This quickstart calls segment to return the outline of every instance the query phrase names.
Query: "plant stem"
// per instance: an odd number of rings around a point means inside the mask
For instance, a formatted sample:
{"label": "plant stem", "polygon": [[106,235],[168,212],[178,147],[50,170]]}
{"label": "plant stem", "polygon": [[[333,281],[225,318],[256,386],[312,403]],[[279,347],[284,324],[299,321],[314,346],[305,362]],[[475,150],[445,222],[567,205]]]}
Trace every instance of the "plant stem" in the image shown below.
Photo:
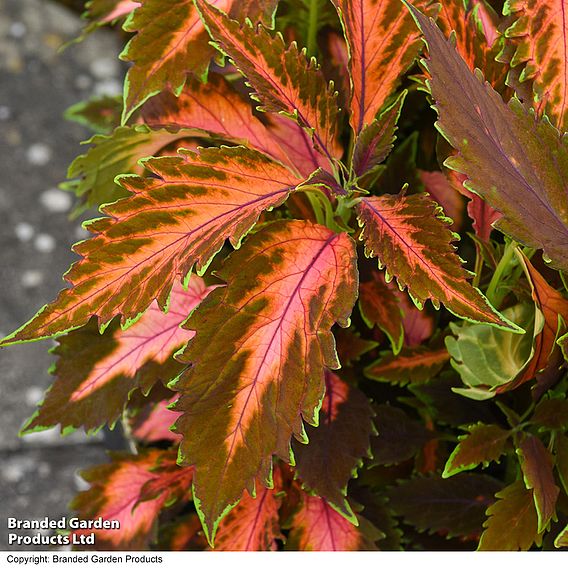
{"label": "plant stem", "polygon": [[319,11],[319,0],[310,0],[309,7],[308,33],[307,38],[307,53],[308,57],[312,57],[316,55],[317,45],[317,38],[318,24],[317,26]]}
{"label": "plant stem", "polygon": [[507,243],[502,257],[499,262],[492,277],[487,290],[486,296],[490,303],[498,309],[501,299],[497,293],[497,289],[500,283],[504,273],[513,258],[516,245],[512,240],[511,242]]}
{"label": "plant stem", "polygon": [[477,288],[479,285],[481,279],[481,275],[483,268],[483,260],[482,256],[480,252],[479,246],[476,246],[476,254],[474,272],[473,286]]}

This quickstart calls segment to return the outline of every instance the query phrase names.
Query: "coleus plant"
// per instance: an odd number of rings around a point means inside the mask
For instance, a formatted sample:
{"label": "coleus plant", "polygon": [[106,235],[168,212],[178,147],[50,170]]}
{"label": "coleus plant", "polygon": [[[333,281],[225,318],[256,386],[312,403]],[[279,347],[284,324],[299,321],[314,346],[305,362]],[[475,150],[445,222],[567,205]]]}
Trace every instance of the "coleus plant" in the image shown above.
{"label": "coleus plant", "polygon": [[63,433],[83,427],[88,433],[121,422],[134,451],[112,454],[110,462],[83,473],[91,487],[72,503],[81,516],[119,519],[122,531],[99,531],[97,547],[115,549],[318,550],[453,549],[511,550],[568,546],[568,381],[566,375],[568,304],[564,271],[568,270],[568,87],[565,13],[568,1],[402,0],[226,0],[92,0],[86,4],[87,31],[124,18],[123,30],[132,34],[120,58],[130,63],[122,101],[107,97],[75,105],[67,115],[95,129],[90,149],[72,163],[65,188],[77,193],[77,214],[99,206],[103,216],[85,223],[92,236],[73,248],[80,257],[65,276],[69,287],[1,345],[57,337],[55,381],[23,433],[59,426]]}

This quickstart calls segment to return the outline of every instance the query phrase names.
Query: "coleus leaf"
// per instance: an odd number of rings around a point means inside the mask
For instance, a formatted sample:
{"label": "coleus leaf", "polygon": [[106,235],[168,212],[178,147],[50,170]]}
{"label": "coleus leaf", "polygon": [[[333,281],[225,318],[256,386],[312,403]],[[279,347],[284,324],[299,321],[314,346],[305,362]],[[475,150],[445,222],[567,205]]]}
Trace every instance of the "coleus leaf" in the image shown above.
{"label": "coleus leaf", "polygon": [[[191,468],[181,468],[175,464],[175,452],[159,450],[149,450],[136,455],[124,454],[114,454],[111,463],[96,466],[83,472],[82,477],[91,484],[90,489],[77,495],[70,507],[78,511],[80,518],[93,519],[100,517],[106,520],[120,522],[120,530],[104,529],[96,529],[97,546],[101,549],[122,550],[137,550],[146,549],[155,536],[156,521],[163,508],[181,499],[188,500],[192,473]],[[151,488],[161,488],[158,494],[152,495]]]}
{"label": "coleus leaf", "polygon": [[559,548],[568,547],[568,525],[559,533],[554,542],[554,547]]}
{"label": "coleus leaf", "polygon": [[497,211],[478,195],[467,189],[464,185],[468,178],[464,175],[456,171],[452,170],[446,168],[445,172],[448,179],[454,188],[461,194],[468,198],[467,209],[468,215],[472,221],[472,225],[475,233],[483,242],[489,242],[491,233],[494,225],[503,215]]}
{"label": "coleus leaf", "polygon": [[392,105],[382,112],[380,116],[363,129],[356,139],[353,152],[352,163],[353,170],[358,177],[374,172],[386,158],[392,149],[394,144],[395,139],[396,125],[398,121],[406,95],[406,90]]}
{"label": "coleus leaf", "polygon": [[388,382],[402,386],[409,383],[418,384],[429,381],[439,373],[450,357],[447,348],[435,349],[425,346],[405,348],[396,355],[388,353],[365,369],[365,375],[371,379]]}
{"label": "coleus leaf", "polygon": [[512,15],[517,18],[513,25],[508,28],[505,33],[506,38],[512,39],[516,50],[510,66],[524,66],[519,79],[521,81],[532,80],[536,103],[540,113],[545,113],[559,130],[568,131],[568,69],[565,64],[568,57],[568,46],[566,39],[568,32],[568,20],[566,16],[568,5],[567,0],[510,0],[504,7],[504,15]]}
{"label": "coleus leaf", "polygon": [[412,301],[407,293],[400,290],[396,284],[392,282],[388,284],[397,296],[403,313],[404,344],[409,347],[413,347],[419,345],[430,338],[434,331],[434,316],[426,309],[419,310]]}
{"label": "coleus leaf", "polygon": [[490,476],[472,473],[464,473],[459,476],[446,479],[435,477],[418,477],[402,483],[388,491],[390,507],[408,523],[416,527],[419,531],[440,532],[450,538],[456,536],[468,536],[480,534],[486,508],[494,501],[493,495],[502,487],[501,482]]}
{"label": "coleus leaf", "polygon": [[468,433],[458,438],[459,442],[447,461],[442,475],[444,478],[452,476],[465,470],[469,470],[474,468],[481,464],[486,467],[491,461],[497,461],[507,450],[508,442],[511,432],[503,429],[495,424],[487,424],[479,423],[467,427]]}
{"label": "coleus leaf", "polygon": [[557,472],[565,492],[568,493],[568,437],[565,435],[557,435],[555,441],[554,447]]}
{"label": "coleus leaf", "polygon": [[245,494],[238,504],[228,514],[220,523],[215,544],[215,551],[264,551],[277,549],[277,539],[284,540],[280,531],[279,510],[282,499],[281,483],[279,474],[279,470],[275,470],[274,488],[260,487],[255,498]]}
{"label": "coleus leaf", "polygon": [[390,465],[404,462],[415,456],[427,442],[433,438],[433,434],[421,423],[411,418],[401,409],[384,404],[375,407],[376,416],[374,420],[378,436],[371,439],[372,465]]}
{"label": "coleus leaf", "polygon": [[198,271],[203,270],[228,237],[235,247],[255,223],[262,211],[280,205],[301,181],[286,168],[255,151],[241,147],[203,148],[199,154],[181,149],[176,157],[151,158],[144,165],[154,176],[146,178],[127,176],[120,181],[133,195],[105,207],[103,211],[109,216],[92,221],[87,228],[98,236],[74,246],[74,250],[84,258],[72,266],[65,278],[74,286],[62,291],[55,302],[44,308],[27,324],[6,339],[4,343],[33,340],[51,336],[84,325],[92,315],[97,315],[102,327],[120,312],[126,322],[138,317],[156,297],[161,307],[165,306],[172,286],[180,277],[184,278],[195,264]]}
{"label": "coleus leaf", "polygon": [[478,550],[492,551],[507,551],[528,550],[534,542],[539,542],[540,538],[538,534],[536,510],[531,491],[526,488],[522,480],[518,480],[494,495],[499,499],[486,510],[488,518],[483,525],[485,529],[480,539]]}
{"label": "coleus leaf", "polygon": [[134,0],[89,0],[86,4],[86,10],[83,17],[99,24],[109,23],[119,18],[126,16],[140,6],[141,2]]}
{"label": "coleus leaf", "polygon": [[277,155],[277,159],[288,165],[306,176],[311,173],[317,168],[330,171],[330,164],[328,160],[322,153],[315,149],[310,134],[296,122],[294,122],[283,116],[275,114],[268,114],[265,119],[272,141],[273,146],[272,153]]}
{"label": "coleus leaf", "polygon": [[[354,132],[359,133],[365,126],[370,124],[400,81],[402,75],[413,63],[421,48],[420,38],[409,15],[400,7],[400,0],[333,0],[341,18],[350,53],[349,66],[352,87],[351,114],[350,121]],[[433,15],[436,11],[436,5],[430,0],[415,0],[413,4]]]}
{"label": "coleus leaf", "polygon": [[505,88],[505,83],[508,67],[495,60],[502,48],[502,40],[498,30],[499,18],[485,3],[477,4],[477,9],[469,2],[462,0],[442,0],[441,7],[436,23],[448,38],[451,32],[455,32],[455,46],[458,52],[472,71],[478,68],[484,70],[486,78],[498,92],[502,92]]}
{"label": "coleus leaf", "polygon": [[132,392],[140,388],[145,395],[158,380],[167,381],[173,379],[181,370],[181,365],[172,359],[173,354],[193,337],[194,333],[179,327],[210,291],[198,276],[191,278],[187,291],[179,283],[175,284],[170,297],[168,313],[164,313],[155,301],[134,325],[123,332],[117,322],[102,335],[94,322],[61,338],[54,352],[59,358],[53,372],[57,377],[40,408],[22,430],[27,433],[61,424],[64,429],[83,427],[87,430],[96,429],[106,423],[113,424],[119,417]]}
{"label": "coleus leaf", "polygon": [[469,320],[485,322],[508,329],[515,328],[501,317],[488,303],[484,296],[466,280],[466,273],[452,243],[456,236],[447,228],[448,219],[443,216],[440,207],[425,194],[409,195],[383,195],[379,197],[364,197],[357,206],[358,221],[363,228],[360,237],[365,243],[365,251],[368,257],[378,257],[381,266],[386,266],[388,274],[396,277],[400,287],[406,287],[419,305],[429,298],[437,308],[442,303],[454,314]]}
{"label": "coleus leaf", "polygon": [[517,250],[517,255],[521,262],[531,286],[532,297],[537,307],[541,312],[544,320],[542,330],[535,338],[534,355],[523,371],[506,389],[515,388],[527,381],[534,379],[537,373],[546,367],[551,357],[552,351],[557,348],[556,343],[557,337],[565,330],[568,323],[568,300],[560,292],[553,288],[535,268],[525,255]]}
{"label": "coleus leaf", "polygon": [[88,0],[85,4],[85,10],[82,15],[82,18],[90,22],[82,31],[81,35],[76,41],[81,41],[89,34],[102,25],[113,23],[121,18],[125,17],[141,5],[141,1],[129,0]]}
{"label": "coleus leaf", "polygon": [[503,315],[527,330],[524,335],[502,330],[486,324],[468,324],[458,325],[451,322],[450,327],[454,336],[446,336],[445,341],[446,347],[452,358],[451,365],[456,369],[467,388],[452,389],[456,392],[479,400],[493,397],[497,393],[510,388],[515,378],[519,376],[534,357],[534,338],[542,330],[542,319],[540,310],[535,312],[533,305],[519,304],[503,310]]}
{"label": "coleus leaf", "polygon": [[307,445],[294,442],[293,447],[296,464],[296,471],[304,486],[323,498],[339,512],[354,522],[356,518],[346,498],[348,482],[356,473],[369,451],[370,437],[373,432],[373,411],[366,396],[354,386],[350,385],[328,370],[325,375],[325,386],[326,392],[320,412],[318,428],[308,426],[306,431],[309,441]]}
{"label": "coleus leaf", "polygon": [[375,542],[383,536],[371,523],[362,517],[358,516],[358,526],[354,525],[331,507],[329,503],[319,497],[303,494],[301,503],[298,510],[291,521],[291,529],[287,543],[287,550],[312,551],[344,551],[377,550]]}
{"label": "coleus leaf", "polygon": [[374,273],[372,280],[360,284],[359,306],[362,318],[370,328],[377,326],[385,333],[390,340],[393,352],[397,354],[402,347],[404,339],[403,317],[401,308],[397,297],[384,280],[380,274]]}
{"label": "coleus leaf", "polygon": [[361,358],[366,353],[377,347],[378,343],[374,341],[362,338],[360,334],[351,328],[347,329],[337,328],[334,332],[338,357],[343,367],[350,366]]}
{"label": "coleus leaf", "polygon": [[232,60],[237,68],[243,73],[261,104],[260,110],[284,114],[295,120],[312,134],[315,146],[329,159],[341,156],[341,148],[337,140],[338,132],[338,112],[337,97],[332,84],[327,84],[323,75],[312,59],[309,63],[304,53],[299,51],[295,42],[287,48],[281,35],[273,37],[260,25],[255,29],[246,23],[242,25],[226,16],[219,10],[204,0],[195,0],[202,17],[218,48]]}
{"label": "coleus leaf", "polygon": [[555,514],[555,508],[560,490],[556,485],[553,472],[553,458],[539,438],[530,434],[525,434],[518,446],[517,450],[526,487],[532,491],[538,519],[538,533],[544,531]]}
{"label": "coleus leaf", "polygon": [[452,219],[454,228],[458,233],[463,225],[464,213],[464,201],[459,192],[454,187],[450,180],[441,171],[426,171],[420,170],[419,174],[425,190],[443,209],[446,215]]}
{"label": "coleus leaf", "polygon": [[270,156],[306,176],[310,174],[320,166],[325,167],[327,161],[321,154],[315,151],[309,137],[302,128],[290,120],[271,117],[272,121],[267,126],[253,115],[249,102],[236,92],[224,78],[218,75],[210,75],[208,82],[204,84],[194,79],[190,79],[178,97],[167,91],[160,94],[146,103],[141,112],[146,124],[154,129],[181,130],[198,130],[233,143],[243,143],[250,147]]}
{"label": "coleus leaf", "polygon": [[556,268],[568,270],[568,211],[565,206],[568,181],[568,148],[556,129],[545,121],[535,121],[534,116],[514,97],[507,106],[488,83],[483,83],[479,75],[474,75],[452,45],[432,21],[406,2],[424,34],[428,45],[429,53],[427,65],[430,76],[429,86],[439,116],[438,129],[459,154],[447,160],[446,165],[468,176],[467,187],[482,197],[503,214],[496,227],[526,245],[543,250]]}
{"label": "coleus leaf", "polygon": [[130,424],[132,437],[139,442],[150,443],[166,440],[176,443],[180,441],[180,435],[170,431],[179,414],[168,407],[175,401],[175,397],[172,399],[159,401],[152,406],[145,408],[131,420]]}
{"label": "coleus leaf", "polygon": [[[122,59],[133,63],[126,76],[124,98],[123,123],[127,121],[134,111],[150,98],[167,88],[176,94],[180,93],[190,73],[197,77],[205,77],[212,57],[216,51],[209,44],[209,36],[203,25],[193,0],[145,0],[142,6],[129,17],[123,26],[126,32],[136,32],[121,54]],[[210,0],[224,10],[230,8],[233,0]]]}
{"label": "coleus leaf", "polygon": [[186,137],[192,133],[172,133],[165,130],[151,130],[144,125],[119,127],[110,135],[96,135],[85,143],[93,145],[85,154],[79,156],[71,163],[67,175],[70,181],[65,182],[61,187],[75,193],[80,200],[74,211],[77,215],[89,208],[112,202],[127,196],[129,192],[114,181],[117,176],[125,173],[142,174],[145,168],[137,162],[142,158],[155,155],[160,150],[175,141]]}
{"label": "coleus leaf", "polygon": [[176,431],[184,435],[179,454],[185,463],[195,465],[194,494],[209,540],[213,540],[219,520],[239,499],[245,487],[252,496],[258,482],[270,487],[272,454],[286,461],[290,461],[290,436],[305,439],[301,418],[314,426],[317,422],[317,412],[324,394],[324,367],[336,369],[339,365],[330,328],[335,323],[345,326],[356,298],[358,283],[354,242],[346,233],[337,234],[324,227],[301,221],[276,221],[246,240],[245,245],[228,258],[219,274],[228,286],[215,290],[189,320],[187,327],[198,332],[179,359],[193,365],[172,387],[182,393],[176,409],[185,412],[176,422]]}
{"label": "coleus leaf", "polygon": [[203,536],[201,524],[197,513],[191,513],[187,515],[176,516],[172,522],[164,524],[160,523],[158,541],[155,548],[156,550],[179,551],[202,551],[207,549],[207,542]]}
{"label": "coleus leaf", "polygon": [[73,105],[66,110],[64,116],[67,120],[71,120],[89,128],[95,133],[104,134],[108,134],[120,125],[120,118],[122,107],[122,98],[114,96],[105,95],[88,100],[80,102]]}
{"label": "coleus leaf", "polygon": [[550,430],[564,430],[568,428],[568,400],[565,398],[543,398],[538,404],[531,419],[532,423]]}

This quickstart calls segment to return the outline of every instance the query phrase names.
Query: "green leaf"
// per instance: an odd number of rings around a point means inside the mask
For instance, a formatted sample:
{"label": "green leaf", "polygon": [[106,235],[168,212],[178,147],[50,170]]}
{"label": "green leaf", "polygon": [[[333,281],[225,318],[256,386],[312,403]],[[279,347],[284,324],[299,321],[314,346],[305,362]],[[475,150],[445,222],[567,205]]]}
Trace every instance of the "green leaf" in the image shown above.
{"label": "green leaf", "polygon": [[402,483],[388,491],[389,504],[396,514],[403,517],[405,522],[415,527],[418,531],[441,532],[449,538],[457,536],[470,536],[480,533],[486,508],[495,500],[493,496],[502,486],[500,481],[488,476],[471,473],[462,473],[461,475],[447,479],[436,477],[418,477]]}
{"label": "green leaf", "polygon": [[155,155],[163,148],[174,141],[190,136],[190,132],[171,133],[165,130],[151,130],[144,125],[119,127],[110,135],[95,135],[84,143],[93,145],[86,153],[76,158],[70,165],[67,175],[70,181],[63,183],[61,188],[74,192],[79,199],[79,203],[75,209],[75,214],[79,214],[87,209],[115,201],[128,195],[128,191],[114,180],[118,175],[127,173],[142,174],[145,168],[138,162],[143,158]]}
{"label": "green leaf", "polygon": [[[451,364],[460,375],[466,388],[453,388],[454,392],[479,400],[493,397],[500,387],[506,386],[518,376],[530,361],[534,352],[534,336],[538,334],[542,328],[542,319],[535,321],[535,308],[528,304],[519,304],[502,311],[505,317],[527,330],[527,334],[521,335],[484,324],[450,324],[453,335],[445,338],[446,347],[452,358]],[[541,314],[540,310],[536,312],[537,316]]]}
{"label": "green leaf", "polygon": [[255,92],[255,97],[261,104],[261,110],[283,114],[295,120],[313,136],[313,144],[329,159],[341,156],[341,148],[338,142],[338,112],[337,97],[332,84],[328,84],[313,58],[308,62],[304,53],[300,51],[294,42],[287,48],[281,35],[271,36],[261,24],[255,29],[247,23],[242,25],[226,16],[220,11],[204,0],[195,0],[205,22],[218,48],[232,60],[245,77]]}
{"label": "green leaf", "polygon": [[452,45],[432,21],[404,0],[425,36],[428,46],[429,58],[426,62],[431,79],[428,84],[439,115],[438,129],[459,154],[445,162],[450,167],[468,176],[467,188],[478,194],[504,215],[494,226],[529,247],[542,249],[555,267],[568,270],[568,212],[565,189],[568,185],[568,144],[559,135],[558,131],[546,121],[539,121],[514,97],[507,106],[488,83],[484,83],[479,73],[474,75]]}
{"label": "green leaf", "polygon": [[505,430],[496,425],[488,425],[479,423],[468,427],[468,434],[459,437],[459,442],[447,461],[442,476],[445,478],[452,476],[462,471],[473,469],[479,465],[487,466],[492,461],[499,461],[499,459],[507,450],[507,443],[511,432]]}
{"label": "green leaf", "polygon": [[507,329],[518,329],[499,315],[488,303],[485,297],[466,280],[466,273],[452,243],[457,237],[446,226],[452,221],[444,217],[442,209],[425,194],[410,195],[383,195],[379,197],[364,197],[357,206],[357,215],[362,229],[360,239],[364,241],[366,256],[379,258],[380,266],[386,266],[387,280],[392,276],[396,277],[400,287],[408,287],[409,292],[418,304],[430,299],[437,308],[442,303],[454,314],[469,320],[486,322]]}
{"label": "green leaf", "polygon": [[478,550],[483,551],[508,551],[529,550],[534,543],[539,544],[541,540],[538,533],[537,516],[532,491],[528,490],[522,480],[518,480],[495,495],[498,500],[487,509],[487,519],[483,525],[485,529],[480,539]]}
{"label": "green leaf", "polygon": [[532,490],[538,518],[538,533],[544,531],[555,514],[556,503],[560,490],[556,485],[553,473],[553,457],[537,437],[527,433],[518,446],[517,452],[520,458],[521,468],[526,487]]}
{"label": "green leaf", "polygon": [[374,414],[367,396],[353,386],[349,385],[333,373],[327,371],[325,376],[326,394],[320,410],[319,423],[317,427],[307,426],[306,433],[309,440],[307,446],[294,441],[292,446],[295,458],[297,474],[306,488],[323,498],[348,519],[355,520],[355,516],[345,497],[349,480],[356,475],[358,469],[362,464],[362,458],[369,454],[370,438],[374,428],[372,420]]}
{"label": "green leaf", "polygon": [[195,465],[194,494],[209,540],[213,540],[219,520],[240,498],[245,487],[252,496],[256,483],[271,486],[272,455],[288,462],[292,460],[290,436],[306,441],[303,421],[315,426],[324,392],[324,370],[339,367],[331,327],[336,322],[346,328],[356,298],[358,283],[355,244],[346,233],[337,234],[324,227],[301,221],[275,221],[252,236],[226,260],[218,275],[227,282],[227,286],[216,289],[191,317],[185,327],[196,331],[196,336],[178,359],[192,366],[171,387],[182,393],[175,410],[184,412],[176,423],[176,431],[184,436],[179,455],[185,463]]}
{"label": "green leaf", "polygon": [[433,438],[433,433],[419,422],[411,418],[401,409],[384,404],[375,407],[375,416],[374,423],[379,436],[371,438],[371,452],[373,456],[371,463],[375,465],[390,465],[405,462],[417,454],[427,442]]}

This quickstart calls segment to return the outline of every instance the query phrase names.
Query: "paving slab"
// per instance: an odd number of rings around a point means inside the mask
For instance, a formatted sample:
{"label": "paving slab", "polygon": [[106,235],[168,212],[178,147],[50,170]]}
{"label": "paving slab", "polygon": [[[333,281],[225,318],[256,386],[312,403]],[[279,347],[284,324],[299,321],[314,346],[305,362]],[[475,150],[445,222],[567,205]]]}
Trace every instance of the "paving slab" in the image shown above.
{"label": "paving slab", "polygon": [[[73,196],[56,188],[65,179],[67,168],[73,158],[84,150],[79,144],[92,134],[83,127],[64,120],[63,113],[70,106],[95,94],[116,94],[120,92],[124,69],[117,59],[121,46],[115,32],[103,30],[59,53],[62,45],[78,35],[83,24],[77,15],[48,0],[0,0],[0,172],[0,335],[4,336],[22,324],[64,287],[62,275],[77,257],[70,251],[70,245],[86,236],[78,221],[68,221]],[[6,517],[34,518],[65,513],[67,504],[77,489],[76,471],[106,459],[101,437],[90,438],[80,433],[62,439],[55,430],[18,438],[21,425],[32,413],[52,380],[47,371],[53,361],[48,351],[54,342],[48,341],[0,349],[0,548],[7,548]]]}

